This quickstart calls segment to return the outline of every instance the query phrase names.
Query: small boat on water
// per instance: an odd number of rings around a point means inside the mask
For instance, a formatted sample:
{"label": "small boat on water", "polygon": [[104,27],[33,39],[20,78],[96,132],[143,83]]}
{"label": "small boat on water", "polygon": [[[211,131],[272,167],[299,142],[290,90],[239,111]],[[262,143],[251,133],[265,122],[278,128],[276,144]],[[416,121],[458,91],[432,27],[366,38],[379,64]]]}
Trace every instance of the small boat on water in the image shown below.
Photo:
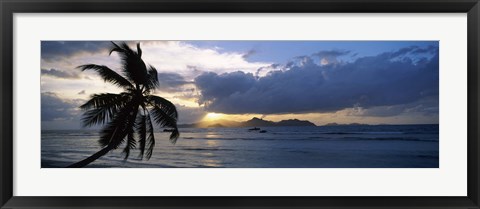
{"label": "small boat on water", "polygon": [[261,129],[259,128],[256,127],[248,129],[250,131],[256,131]]}
{"label": "small boat on water", "polygon": [[173,129],[164,129],[163,132],[173,132],[175,130]]}
{"label": "small boat on water", "polygon": [[268,131],[264,130],[262,130],[258,133],[266,133]]}

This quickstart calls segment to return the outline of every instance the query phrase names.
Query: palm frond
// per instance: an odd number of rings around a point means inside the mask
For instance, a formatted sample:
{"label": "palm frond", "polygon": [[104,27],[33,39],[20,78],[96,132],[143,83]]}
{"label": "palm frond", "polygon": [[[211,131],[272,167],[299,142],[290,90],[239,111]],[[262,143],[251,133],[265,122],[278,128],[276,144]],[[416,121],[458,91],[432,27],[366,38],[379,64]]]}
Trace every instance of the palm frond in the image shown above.
{"label": "palm frond", "polygon": [[[115,52],[119,52],[118,53],[122,61],[122,70],[126,77],[131,81],[137,85],[142,85],[146,82],[147,70],[146,66],[144,62],[141,58],[141,49],[139,53],[134,51],[124,42],[118,45],[112,42],[114,46],[109,53]],[[140,47],[138,44],[137,46],[139,49]]]}
{"label": "palm frond", "polygon": [[126,93],[115,94],[111,93],[103,93],[101,94],[94,94],[90,96],[90,100],[87,101],[87,102],[80,106],[80,108],[84,110],[88,110],[94,108],[101,107],[107,105],[117,104],[125,102],[130,100],[131,96],[130,94]]}
{"label": "palm frond", "polygon": [[145,86],[145,90],[146,92],[150,92],[156,88],[158,87],[159,83],[158,76],[158,72],[155,67],[154,67],[150,65],[148,69],[148,72],[146,81],[144,85]]}
{"label": "palm frond", "polygon": [[100,124],[104,124],[111,120],[114,111],[112,109],[106,108],[100,108],[96,109],[93,109],[88,111],[83,114],[82,121],[82,126],[85,127],[89,127]]}
{"label": "palm frond", "polygon": [[151,112],[153,116],[155,122],[161,126],[162,127],[169,127],[175,129],[171,132],[170,137],[170,139],[171,143],[175,144],[179,136],[179,132],[177,126],[177,124],[178,114],[174,105],[169,101],[161,97],[155,96],[150,96],[149,95],[148,100],[153,107]]}
{"label": "palm frond", "polygon": [[92,98],[80,107],[81,109],[88,110],[83,114],[82,121],[83,126],[86,127],[95,125],[99,124],[103,124],[111,120],[120,108],[126,105],[130,100],[130,95],[124,93],[118,94],[104,93],[106,94],[95,94],[90,97]]}
{"label": "palm frond", "polygon": [[110,56],[113,52],[117,52],[122,53],[123,51],[123,49],[114,42],[113,41],[111,42],[113,46],[109,53]]}
{"label": "palm frond", "polygon": [[172,144],[176,144],[177,141],[180,135],[179,131],[177,127],[175,127],[173,131],[171,133],[169,139]]}
{"label": "palm frond", "polygon": [[137,45],[137,52],[139,58],[140,56],[140,59],[142,55],[142,51],[140,47],[140,43],[137,43],[136,47]]}
{"label": "palm frond", "polygon": [[154,128],[152,122],[151,117],[150,119],[150,114],[147,114],[146,117],[146,122],[148,134],[147,143],[148,141],[148,146],[147,150],[146,155],[147,160],[149,160],[151,157],[153,153],[153,150],[155,146]]}
{"label": "palm frond", "polygon": [[123,107],[116,113],[111,121],[104,127],[100,133],[100,137],[99,142],[101,146],[111,146],[115,149],[123,143],[125,138],[127,134],[131,132],[130,130],[134,125],[136,116],[138,109],[138,105],[133,102],[129,102],[128,104]]}
{"label": "palm frond", "polygon": [[112,121],[111,121],[104,126],[104,127],[100,132],[100,137],[98,141],[101,147],[111,146],[114,149],[119,148],[117,147],[121,145],[126,134],[127,118],[128,120],[129,112],[127,111],[119,111],[115,116]]}
{"label": "palm frond", "polygon": [[146,145],[147,125],[146,122],[146,116],[144,115],[140,115],[139,113],[139,117],[137,119],[137,131],[139,138],[139,148],[140,152],[139,157],[141,159],[143,159],[144,154]]}
{"label": "palm frond", "polygon": [[156,106],[160,108],[163,112],[176,121],[178,118],[178,113],[176,109],[175,105],[168,100],[162,97],[152,95],[148,95],[146,98],[148,103],[153,106]]}
{"label": "palm frond", "polygon": [[97,72],[103,79],[105,82],[109,82],[122,88],[126,89],[133,88],[133,85],[126,79],[122,76],[117,73],[106,66],[102,65],[88,64],[84,65],[81,65],[76,68],[79,68],[83,71],[88,70],[93,70]]}
{"label": "palm frond", "polygon": [[133,126],[129,126],[127,129],[127,138],[126,142],[127,142],[124,149],[123,148],[124,159],[127,160],[130,154],[130,150],[131,150],[135,149],[136,145],[136,141],[134,135],[134,128]]}
{"label": "palm frond", "polygon": [[[164,112],[160,107],[156,106],[155,105],[152,109],[152,112],[153,120],[162,127],[167,127],[176,129],[177,127],[177,121],[176,119],[171,117]],[[169,137],[172,138],[172,136]]]}

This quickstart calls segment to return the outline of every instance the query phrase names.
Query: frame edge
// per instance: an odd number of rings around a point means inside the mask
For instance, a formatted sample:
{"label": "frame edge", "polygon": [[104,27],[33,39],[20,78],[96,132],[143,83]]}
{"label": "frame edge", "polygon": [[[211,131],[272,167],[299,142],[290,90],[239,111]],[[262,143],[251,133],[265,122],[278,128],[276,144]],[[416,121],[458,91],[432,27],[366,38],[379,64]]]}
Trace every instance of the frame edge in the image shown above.
{"label": "frame edge", "polygon": [[1,39],[0,48],[1,48],[0,55],[1,70],[0,98],[1,103],[0,106],[0,116],[2,125],[0,128],[1,143],[0,141],[1,162],[0,167],[0,183],[1,187],[0,202],[0,206],[6,204],[13,196],[13,157],[12,152],[13,132],[13,119],[12,110],[13,106],[12,75],[13,70],[11,60],[8,55],[12,53],[12,45],[7,43],[8,39],[12,40],[13,27],[12,18],[13,13],[9,8],[4,1],[0,1],[0,8],[2,20],[2,25],[0,33],[0,41]]}
{"label": "frame edge", "polygon": [[[13,197],[13,120],[13,64],[11,59],[13,50],[13,17],[14,11],[27,12],[54,12],[59,8],[47,9],[44,5],[37,9],[33,9],[33,5],[42,5],[41,1],[35,1],[28,7],[25,0],[16,3],[0,0],[0,6],[2,26],[0,30],[0,64],[2,68],[0,75],[0,116],[2,123],[0,130],[1,141],[0,146],[0,183],[1,187],[0,202],[0,208],[33,207],[71,207],[75,204],[81,203],[84,198],[60,197],[56,198],[42,197]],[[480,52],[480,43],[479,39],[480,31],[480,8],[478,0],[472,5],[472,1],[463,1],[461,8],[465,8],[468,4],[471,8],[468,12],[468,57],[469,81],[468,94],[470,99],[468,103],[468,111],[471,116],[468,119],[468,168],[468,200],[454,201],[453,205],[446,205],[442,208],[480,208],[479,202],[480,198],[479,153],[480,148],[479,141],[480,131],[477,120],[480,116],[479,108],[480,78],[479,68]],[[100,197],[90,197],[97,203],[104,206],[95,207],[112,207],[112,205],[105,205],[111,197],[103,197],[104,201],[99,201]],[[121,208],[136,208],[136,206],[142,206],[146,208],[155,208],[150,205],[146,207],[141,204],[128,203]],[[175,207],[169,204],[175,203],[175,197],[167,197],[166,203],[163,207],[168,208]],[[417,208],[440,208],[434,205],[424,206],[417,200]],[[56,205],[49,201],[61,199],[67,205]],[[72,12],[82,12],[86,7],[71,8]],[[331,204],[335,198],[324,198],[324,203]],[[256,207],[271,208],[271,205],[257,204]],[[445,6],[450,4],[443,4],[439,11],[447,11]],[[144,200],[149,199],[130,197],[129,200]],[[87,208],[92,206],[84,203],[80,208]],[[460,7],[450,8],[460,13]],[[200,204],[199,207],[211,207],[207,204]],[[349,208],[352,206],[339,206],[335,208]],[[259,198],[251,198],[253,203],[262,202],[254,200]],[[101,12],[103,6],[93,12]],[[162,202],[146,200],[146,203]],[[190,208],[189,204],[178,207]],[[389,12],[398,12],[402,7]],[[246,208],[246,206],[234,206],[236,208]],[[42,1],[50,3],[63,1]],[[88,1],[84,4],[92,4],[92,1]],[[373,12],[379,12],[376,6]],[[421,7],[420,11],[424,11],[426,7]],[[180,5],[173,4],[172,8]],[[121,196],[113,199],[120,200]],[[232,199],[217,197],[225,200]],[[239,204],[237,200],[233,200],[239,205],[245,204]],[[323,202],[321,201],[310,201],[306,202]],[[108,6],[112,1],[103,1],[108,2]],[[196,202],[196,198],[190,198]],[[382,4],[376,2],[377,6]],[[330,8],[324,10],[335,10]],[[353,201],[357,203],[364,201]],[[223,207],[218,205],[212,207]],[[119,202],[129,202],[125,200]],[[121,4],[125,6],[130,4]],[[137,10],[137,6],[133,10]],[[272,199],[268,197],[264,199]]]}
{"label": "frame edge", "polygon": [[469,99],[468,104],[468,111],[469,115],[468,120],[468,163],[467,161],[468,169],[468,177],[467,175],[468,186],[467,190],[469,199],[478,207],[480,198],[479,190],[480,186],[480,175],[479,171],[480,167],[479,161],[479,157],[480,146],[479,141],[480,131],[478,123],[480,118],[479,103],[480,84],[478,83],[480,80],[480,68],[479,64],[480,56],[480,26],[479,28],[480,20],[480,4],[478,1],[469,11],[467,14],[467,33],[468,67],[468,81],[469,85],[468,94]]}

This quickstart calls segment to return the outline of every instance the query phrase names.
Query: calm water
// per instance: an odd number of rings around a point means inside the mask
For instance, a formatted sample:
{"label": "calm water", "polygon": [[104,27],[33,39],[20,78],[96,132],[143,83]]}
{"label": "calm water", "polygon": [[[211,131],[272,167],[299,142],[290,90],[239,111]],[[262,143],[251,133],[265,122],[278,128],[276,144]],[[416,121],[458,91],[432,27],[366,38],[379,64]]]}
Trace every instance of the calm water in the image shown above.
{"label": "calm water", "polygon": [[[204,129],[190,128],[180,129],[181,135],[176,145],[168,143],[168,133],[155,133],[156,145],[152,158],[148,161],[137,160],[138,152],[133,152],[128,160],[124,161],[121,149],[113,151],[92,163],[87,167],[177,167],[264,168],[420,168],[434,168],[439,166],[439,142],[438,125],[380,125],[376,126],[339,126],[317,127],[267,127],[263,128],[267,133],[249,131],[245,128],[216,128]],[[42,131],[41,158],[43,168],[62,167],[86,158],[100,149],[97,143],[98,136],[97,131],[84,130]]]}

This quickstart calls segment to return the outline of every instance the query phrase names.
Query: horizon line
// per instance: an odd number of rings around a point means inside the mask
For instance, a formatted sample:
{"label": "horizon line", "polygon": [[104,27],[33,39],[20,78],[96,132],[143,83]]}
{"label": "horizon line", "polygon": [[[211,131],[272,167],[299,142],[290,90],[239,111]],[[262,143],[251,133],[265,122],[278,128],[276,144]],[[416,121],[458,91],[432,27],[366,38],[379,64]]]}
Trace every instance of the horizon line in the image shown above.
{"label": "horizon line", "polygon": [[[354,123],[350,123],[352,124],[348,124],[328,125],[329,124],[321,125],[317,125],[314,127],[334,126],[363,126],[361,125],[370,126],[390,126],[411,125],[439,125],[439,123],[433,123],[413,124],[370,124]],[[95,131],[100,131],[101,129],[82,128],[74,129],[44,129],[42,128],[39,130],[44,131],[56,131],[63,130],[61,131],[74,130]],[[195,127],[193,128],[201,129],[222,128],[249,128],[247,127],[209,127],[203,128],[199,127]],[[311,126],[282,126],[285,127],[313,127]],[[260,127],[283,127],[281,126],[257,126]],[[167,129],[170,127],[163,127],[159,129]],[[180,124],[177,126],[184,125],[191,125],[189,124]],[[179,127],[179,129],[184,129],[180,127]]]}

